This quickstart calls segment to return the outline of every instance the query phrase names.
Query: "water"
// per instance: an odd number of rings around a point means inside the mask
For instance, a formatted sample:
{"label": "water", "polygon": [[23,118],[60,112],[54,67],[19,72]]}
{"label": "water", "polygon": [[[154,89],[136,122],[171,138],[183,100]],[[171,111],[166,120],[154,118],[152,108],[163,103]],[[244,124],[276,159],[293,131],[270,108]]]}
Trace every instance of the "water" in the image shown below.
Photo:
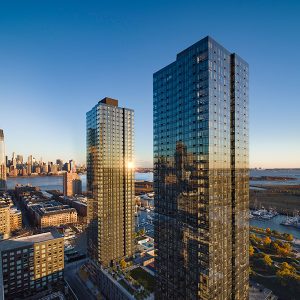
{"label": "water", "polygon": [[300,239],[300,229],[295,228],[287,226],[280,225],[280,223],[284,221],[286,218],[286,216],[282,215],[277,215],[277,216],[269,220],[251,219],[250,221],[250,225],[266,229],[266,228],[270,228],[271,230],[275,230],[282,233],[286,233],[291,234],[296,238]]}
{"label": "water", "polygon": [[[62,176],[46,176],[42,177],[36,176],[38,177],[26,177],[8,178],[7,183],[9,189],[13,189],[16,184],[30,184],[34,186],[39,186],[43,190],[62,190],[62,186],[63,184],[62,180]],[[250,181],[250,185],[261,185],[259,186],[268,185],[281,185],[279,184],[293,185],[300,184],[300,169],[296,169],[292,170],[286,169],[288,170],[250,170],[250,176],[254,177],[267,176],[290,177],[296,178],[296,180],[286,181]],[[153,173],[135,173],[135,180],[140,180],[153,181]],[[86,189],[86,175],[80,175],[83,187],[83,191],[87,190]]]}
{"label": "water", "polygon": [[250,170],[250,176],[255,177],[267,176],[278,177],[286,177],[295,178],[295,180],[277,181],[250,181],[250,184],[255,185],[299,185],[300,183],[300,169],[272,169],[268,170]]}
{"label": "water", "polygon": [[[14,188],[16,184],[20,184],[24,185],[29,184],[33,186],[39,186],[42,191],[51,190],[58,190],[62,192],[63,190],[63,177],[61,176],[35,176],[37,177],[31,176],[33,177],[24,177],[8,178],[7,183],[8,190],[9,189],[14,189]],[[136,172],[135,177],[136,180],[140,180],[153,181],[153,173],[137,173]],[[80,175],[80,177],[82,181],[82,185],[83,191],[86,191],[86,175],[84,174],[85,175]]]}
{"label": "water", "polygon": [[[9,189],[13,189],[16,184],[30,184],[34,186],[39,186],[42,191],[51,190],[58,190],[62,191],[63,185],[62,176],[46,176],[44,177],[29,177],[25,178],[21,177],[13,178],[8,178],[7,183]],[[250,176],[260,177],[261,176],[270,176],[289,177],[293,177],[297,180],[289,181],[252,181],[252,184],[259,185],[265,185],[270,184],[274,185],[283,184],[300,184],[300,169],[294,170],[250,170]],[[271,228],[271,230],[276,230],[280,232],[292,233],[295,237],[300,239],[300,229],[298,229],[281,225],[280,224],[287,216],[279,215],[270,220],[250,219],[250,225],[256,226],[264,228]],[[142,180],[153,181],[153,173],[135,173],[135,180]],[[81,175],[81,177],[84,192],[86,189],[86,175]],[[141,215],[142,219],[146,219],[146,213],[142,211]],[[150,230],[150,228],[145,228]]]}

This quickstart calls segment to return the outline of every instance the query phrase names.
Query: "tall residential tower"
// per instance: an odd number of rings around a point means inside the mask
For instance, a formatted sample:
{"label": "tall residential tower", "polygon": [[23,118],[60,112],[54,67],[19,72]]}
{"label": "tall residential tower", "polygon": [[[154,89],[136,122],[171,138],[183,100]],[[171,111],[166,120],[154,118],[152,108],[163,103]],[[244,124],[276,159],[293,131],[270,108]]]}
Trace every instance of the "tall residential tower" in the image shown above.
{"label": "tall residential tower", "polygon": [[6,163],[5,150],[4,137],[4,133],[2,129],[0,129],[0,191],[6,190]]}
{"label": "tall residential tower", "polygon": [[134,174],[133,163],[134,129],[134,112],[130,109],[118,107],[118,101],[110,98],[103,98],[92,110],[87,113],[87,181],[88,203],[88,219],[89,223],[88,232],[88,248],[89,256],[100,263],[104,267],[119,261],[121,258],[132,255],[134,244],[133,238],[134,228]]}
{"label": "tall residential tower", "polygon": [[157,270],[156,299],[248,299],[249,241],[248,207],[249,203],[248,154],[248,64],[236,54],[232,54],[211,38],[206,37],[178,54],[176,60],[154,74],[153,82],[154,102],[154,182],[156,219],[155,224],[155,240],[157,248],[156,266]]}

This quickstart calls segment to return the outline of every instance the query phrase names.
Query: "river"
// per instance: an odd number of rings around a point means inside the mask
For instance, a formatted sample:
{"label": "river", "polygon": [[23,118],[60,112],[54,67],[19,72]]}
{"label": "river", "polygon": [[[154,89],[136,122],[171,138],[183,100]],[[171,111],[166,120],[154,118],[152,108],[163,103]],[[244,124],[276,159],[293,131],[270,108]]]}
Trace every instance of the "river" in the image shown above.
{"label": "river", "polygon": [[269,220],[255,219],[251,219],[250,221],[250,225],[266,229],[266,228],[270,228],[271,230],[275,230],[279,232],[283,232],[291,234],[296,238],[300,239],[300,229],[295,228],[281,225],[279,224],[286,219],[286,216],[282,215],[277,215],[277,216]]}
{"label": "river", "polygon": [[[51,190],[58,190],[63,191],[63,177],[61,176],[34,176],[30,177],[24,177],[8,178],[7,181],[7,185],[8,189],[14,189],[14,188],[16,184],[20,184],[24,185],[29,184],[33,186],[39,186],[42,191]],[[135,178],[136,180],[140,180],[153,181],[153,173],[135,173]],[[84,174],[85,175],[80,175],[80,177],[82,181],[82,185],[83,191],[86,191],[86,175]]]}
{"label": "river", "polygon": [[[39,186],[43,191],[48,190],[58,190],[62,191],[63,187],[62,176],[46,176],[42,177],[26,177],[8,178],[7,183],[9,189],[13,189],[16,184],[30,184],[34,186]],[[300,184],[300,170],[251,170],[250,175],[256,177],[267,176],[293,177],[297,180],[289,181],[255,181],[251,183],[262,186],[267,184],[271,184],[275,185],[280,184]],[[293,234],[296,237],[300,239],[300,229],[298,229],[281,225],[280,224],[286,217],[282,215],[279,215],[270,220],[250,219],[250,225],[256,226],[264,228],[271,228],[272,230],[276,230],[280,232],[284,232]],[[153,181],[153,173],[135,173],[135,180],[142,180]],[[86,175],[81,175],[83,190],[84,192],[86,189]],[[299,204],[299,211],[300,209],[300,202]]]}

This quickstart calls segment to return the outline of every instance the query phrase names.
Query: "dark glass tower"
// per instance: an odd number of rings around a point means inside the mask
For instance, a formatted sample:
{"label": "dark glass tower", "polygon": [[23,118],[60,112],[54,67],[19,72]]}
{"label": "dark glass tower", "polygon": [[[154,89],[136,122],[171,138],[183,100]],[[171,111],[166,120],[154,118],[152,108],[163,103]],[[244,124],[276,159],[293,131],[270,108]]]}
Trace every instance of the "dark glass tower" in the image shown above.
{"label": "dark glass tower", "polygon": [[6,163],[5,150],[4,137],[4,133],[2,129],[0,129],[0,191],[6,190]]}
{"label": "dark glass tower", "polygon": [[118,261],[122,258],[132,254],[134,245],[133,237],[134,229],[134,170],[133,166],[134,126],[134,112],[130,109],[118,107],[118,101],[110,98],[104,98],[90,111],[86,114],[87,128],[87,181],[88,203],[88,252],[90,257],[105,267]]}
{"label": "dark glass tower", "polygon": [[176,60],[153,75],[154,109],[154,181],[156,218],[155,225],[155,239],[157,250],[156,268],[157,272],[156,299],[248,299],[249,243],[248,207],[249,201],[248,152],[248,64],[235,54],[231,53],[208,36],[178,54]]}

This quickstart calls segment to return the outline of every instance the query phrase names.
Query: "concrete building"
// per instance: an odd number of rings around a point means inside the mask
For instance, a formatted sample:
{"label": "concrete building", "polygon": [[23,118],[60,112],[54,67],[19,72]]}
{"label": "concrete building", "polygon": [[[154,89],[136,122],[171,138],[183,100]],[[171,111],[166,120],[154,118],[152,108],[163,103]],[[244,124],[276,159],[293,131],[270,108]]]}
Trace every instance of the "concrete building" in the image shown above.
{"label": "concrete building", "polygon": [[12,232],[18,230],[22,228],[22,215],[21,211],[16,208],[14,206],[10,208],[10,231]]}
{"label": "concrete building", "polygon": [[134,110],[118,107],[118,100],[107,98],[103,98],[92,110],[88,112],[86,117],[87,125],[87,181],[88,203],[88,218],[89,222],[88,231],[88,250],[89,256],[105,267],[111,264],[118,262],[121,258],[132,255],[134,248],[134,241],[133,237],[134,229],[134,171],[133,164],[134,130]]}
{"label": "concrete building", "polygon": [[49,201],[43,201],[38,200],[33,203],[29,201],[26,205],[27,209],[28,209],[30,214],[34,219],[34,224],[40,228],[54,227],[66,224],[70,224],[77,223],[77,212],[75,208],[71,208],[67,205],[62,205],[58,202],[53,200]]}
{"label": "concrete building", "polygon": [[135,194],[138,195],[147,193],[152,192],[153,192],[153,182],[146,181],[142,180],[136,180],[135,183]]}
{"label": "concrete building", "polygon": [[82,194],[82,183],[78,174],[77,173],[69,172],[65,172],[63,175],[63,190],[64,196],[71,197],[75,195],[76,194]]}
{"label": "concrete building", "polygon": [[4,133],[2,129],[0,129],[0,191],[6,190],[6,161],[5,150],[4,137]]}
{"label": "concrete building", "polygon": [[2,297],[6,299],[13,299],[17,297],[25,297],[42,289],[63,280],[64,260],[64,240],[62,236],[56,232],[45,233],[19,238],[7,240],[0,243],[0,284],[3,288],[3,292]]}
{"label": "concrete building", "polygon": [[22,216],[21,211],[20,211],[15,207],[11,198],[7,193],[0,193],[0,240],[9,238],[12,232],[14,231],[22,228]]}
{"label": "concrete building", "polygon": [[9,238],[10,234],[10,209],[9,205],[5,202],[0,201],[0,240]]}
{"label": "concrete building", "polygon": [[76,209],[78,215],[85,218],[87,217],[87,198],[85,197],[80,196],[72,197],[66,197],[60,196],[59,199],[60,202]]}
{"label": "concrete building", "polygon": [[156,290],[156,299],[234,299],[245,300],[249,298],[249,184],[248,169],[249,165],[248,107],[248,64],[236,54],[232,54],[210,37],[206,37],[178,54],[176,60],[153,75],[154,119],[154,185],[156,218],[155,223],[155,241],[157,248],[156,267],[157,271]]}

